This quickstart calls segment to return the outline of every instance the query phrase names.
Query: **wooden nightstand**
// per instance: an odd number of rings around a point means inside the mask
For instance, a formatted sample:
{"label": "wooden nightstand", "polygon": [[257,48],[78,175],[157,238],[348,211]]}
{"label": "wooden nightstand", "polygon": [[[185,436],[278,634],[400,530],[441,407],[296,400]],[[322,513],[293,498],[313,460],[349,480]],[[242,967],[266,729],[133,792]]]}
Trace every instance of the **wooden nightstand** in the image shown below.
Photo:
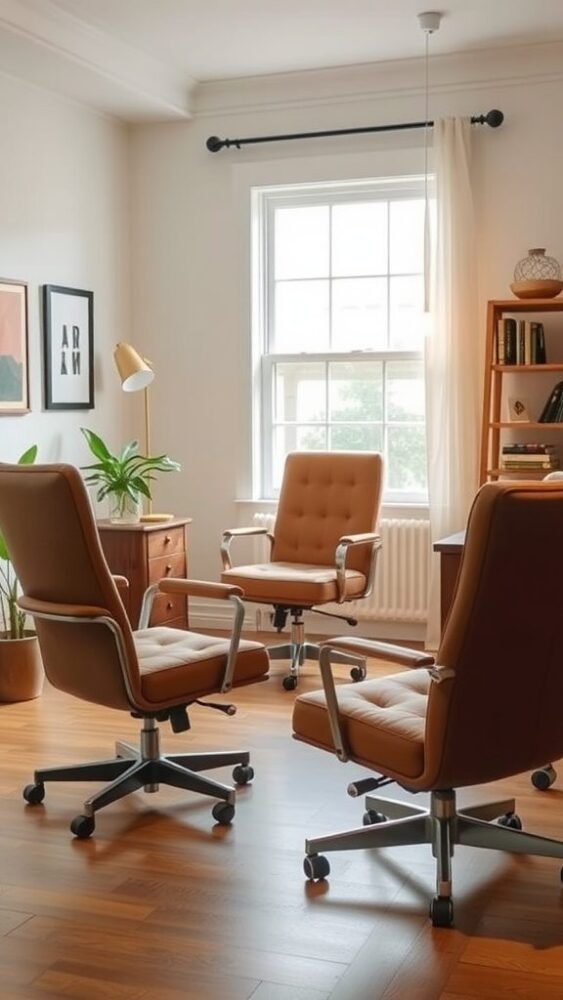
{"label": "wooden nightstand", "polygon": [[[146,588],[164,577],[187,577],[187,527],[191,522],[191,518],[175,518],[169,521],[158,523],[114,524],[106,520],[97,521],[97,525],[103,550],[112,573],[126,577],[130,583],[127,591],[120,591],[132,628],[137,629],[143,594]],[[154,600],[150,624],[188,629],[187,600],[180,595],[160,594]]]}

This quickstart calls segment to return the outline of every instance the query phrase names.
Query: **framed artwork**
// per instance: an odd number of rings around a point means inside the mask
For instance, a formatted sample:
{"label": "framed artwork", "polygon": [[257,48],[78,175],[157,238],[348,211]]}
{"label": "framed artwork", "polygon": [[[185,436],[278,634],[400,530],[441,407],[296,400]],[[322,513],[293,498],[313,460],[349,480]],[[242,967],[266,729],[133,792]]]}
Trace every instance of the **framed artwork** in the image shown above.
{"label": "framed artwork", "polygon": [[521,398],[509,397],[508,401],[509,419],[512,422],[529,422],[530,420],[529,410],[527,400]]}
{"label": "framed artwork", "polygon": [[45,409],[93,409],[94,403],[93,292],[46,284],[43,288]]}
{"label": "framed artwork", "polygon": [[0,278],[0,415],[21,414],[29,411],[28,343],[27,283]]}

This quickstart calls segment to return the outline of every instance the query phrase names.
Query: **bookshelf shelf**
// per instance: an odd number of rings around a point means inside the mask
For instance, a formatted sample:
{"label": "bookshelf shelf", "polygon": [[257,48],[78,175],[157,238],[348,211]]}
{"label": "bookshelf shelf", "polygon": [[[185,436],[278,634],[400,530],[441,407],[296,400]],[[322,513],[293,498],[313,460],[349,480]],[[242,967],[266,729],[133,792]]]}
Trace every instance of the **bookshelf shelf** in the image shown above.
{"label": "bookshelf shelf", "polygon": [[[485,363],[480,464],[480,484],[492,479],[505,478],[543,478],[546,470],[508,470],[500,468],[503,440],[505,431],[518,429],[524,431],[559,431],[563,426],[563,422],[513,421],[502,419],[506,393],[505,375],[525,376],[533,380],[531,386],[544,387],[544,398],[557,382],[553,375],[563,373],[563,345],[559,356],[562,360],[543,364],[499,364],[497,360],[496,343],[499,321],[507,317],[522,317],[526,313],[534,322],[541,322],[541,314],[561,313],[563,322],[563,297],[550,299],[504,299],[490,300],[487,305]],[[537,381],[539,375],[549,375],[553,377],[550,383],[543,380]],[[508,437],[508,441],[513,440],[514,435]]]}

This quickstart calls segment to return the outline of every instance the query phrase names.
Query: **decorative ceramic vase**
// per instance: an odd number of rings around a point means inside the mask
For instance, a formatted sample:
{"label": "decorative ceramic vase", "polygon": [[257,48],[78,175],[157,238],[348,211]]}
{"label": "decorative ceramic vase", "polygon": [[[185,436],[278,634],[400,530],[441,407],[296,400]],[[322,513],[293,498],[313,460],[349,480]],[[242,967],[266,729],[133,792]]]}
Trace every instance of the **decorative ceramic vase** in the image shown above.
{"label": "decorative ceramic vase", "polygon": [[545,248],[535,248],[529,250],[528,256],[519,261],[516,266],[514,272],[514,282],[533,280],[550,280],[561,281],[561,268],[557,260],[553,257],[547,256]]}
{"label": "decorative ceramic vase", "polygon": [[563,288],[563,282],[561,278],[561,267],[556,259],[546,255],[545,248],[534,248],[529,250],[528,256],[517,262],[514,273],[514,281],[510,287],[514,294],[520,298],[552,298],[559,294]]}
{"label": "decorative ceramic vase", "polygon": [[141,514],[142,508],[140,497],[134,500],[126,493],[121,494],[109,494],[109,519],[111,523],[139,523]]}
{"label": "decorative ceramic vase", "polygon": [[16,702],[30,700],[38,697],[42,691],[44,679],[44,671],[37,636],[33,633],[27,633],[22,639],[12,639],[0,638],[0,702]]}

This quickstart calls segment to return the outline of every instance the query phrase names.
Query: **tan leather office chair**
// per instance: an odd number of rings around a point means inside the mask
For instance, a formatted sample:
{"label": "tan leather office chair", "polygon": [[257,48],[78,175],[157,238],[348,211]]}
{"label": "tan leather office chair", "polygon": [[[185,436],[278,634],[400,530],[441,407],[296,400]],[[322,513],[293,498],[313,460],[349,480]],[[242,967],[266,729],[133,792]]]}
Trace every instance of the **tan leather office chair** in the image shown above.
{"label": "tan leather office chair", "polygon": [[[437,893],[430,906],[434,925],[447,926],[452,922],[451,865],[454,843],[563,859],[563,843],[522,832],[513,799],[456,810],[455,789],[508,777],[563,756],[563,728],[561,724],[563,625],[563,484],[498,482],[484,485],[473,503],[455,597],[435,661],[427,654],[363,640],[337,639],[326,643],[320,656],[324,690],[297,697],[293,720],[295,737],[378,771],[384,778],[354,783],[353,795],[393,779],[408,790],[430,792],[430,811],[407,803],[368,796],[363,828],[306,841],[305,873],[310,879],[325,878],[330,869],[324,851],[430,843],[437,862]],[[333,649],[390,659],[418,669],[335,689],[330,668]],[[500,816],[500,826],[488,822]]]}
{"label": "tan leather office chair", "polygon": [[[268,648],[270,659],[290,659],[290,672],[282,682],[287,691],[296,687],[299,667],[307,659],[319,660],[319,646],[304,640],[303,610],[317,610],[316,606],[336,602],[340,604],[368,596],[373,586],[375,560],[380,543],[377,527],[382,487],[382,459],[378,453],[344,452],[305,452],[289,454],[286,459],[274,530],[270,532],[260,527],[233,529],[224,532],[221,550],[223,565],[222,582],[243,588],[245,601],[274,605],[273,624],[280,632],[291,615],[291,642]],[[270,542],[270,562],[263,564],[232,567],[229,545],[234,537],[267,534]],[[353,664],[352,678],[359,681],[365,674],[365,662],[343,652],[338,656],[339,662]],[[337,615],[353,625],[358,623],[352,618]]]}
{"label": "tan leather office chair", "polygon": [[[244,612],[240,589],[223,585],[173,579],[161,580],[146,591],[139,631],[132,632],[116,586],[103,555],[89,500],[79,472],[69,465],[0,466],[0,523],[23,590],[20,607],[34,616],[47,678],[55,687],[85,701],[125,711],[142,720],[140,750],[118,741],[115,759],[66,767],[36,770],[34,783],[24,790],[24,797],[31,805],[43,801],[46,781],[110,781],[109,785],[86,800],[83,813],[74,819],[70,828],[77,837],[87,837],[94,831],[94,812],[135,790],[157,791],[160,782],[215,797],[213,816],[220,823],[229,823],[234,815],[235,790],[198,774],[202,770],[235,765],[232,778],[243,785],[253,777],[247,752],[160,755],[158,721],[170,720],[174,732],[189,728],[187,707],[213,692],[227,691],[234,685],[264,678],[269,664],[263,645],[239,640]],[[152,600],[158,591],[229,600],[234,605],[235,617],[231,641],[163,627],[147,628]],[[220,708],[232,714],[232,705]]]}

